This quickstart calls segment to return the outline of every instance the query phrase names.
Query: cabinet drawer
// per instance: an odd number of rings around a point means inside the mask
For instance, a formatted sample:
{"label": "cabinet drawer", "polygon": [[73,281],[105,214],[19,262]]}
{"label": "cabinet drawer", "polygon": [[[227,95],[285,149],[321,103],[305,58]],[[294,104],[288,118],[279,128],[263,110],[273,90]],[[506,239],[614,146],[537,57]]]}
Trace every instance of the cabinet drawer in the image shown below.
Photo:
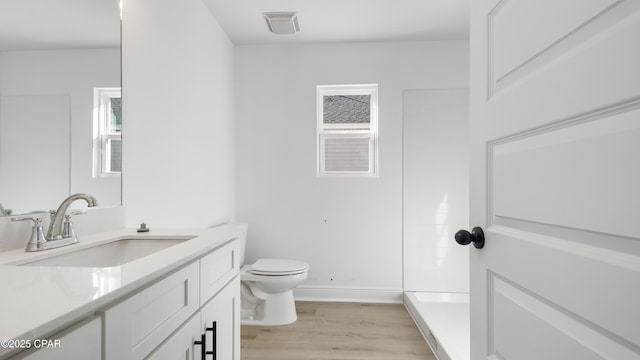
{"label": "cabinet drawer", "polygon": [[197,261],[170,275],[104,312],[104,328],[105,356],[106,360],[140,359],[146,356],[196,311],[199,307],[199,263]]}
{"label": "cabinet drawer", "polygon": [[206,302],[218,292],[232,279],[239,273],[239,244],[236,239],[200,259],[201,288],[200,291],[200,306],[204,305]]}

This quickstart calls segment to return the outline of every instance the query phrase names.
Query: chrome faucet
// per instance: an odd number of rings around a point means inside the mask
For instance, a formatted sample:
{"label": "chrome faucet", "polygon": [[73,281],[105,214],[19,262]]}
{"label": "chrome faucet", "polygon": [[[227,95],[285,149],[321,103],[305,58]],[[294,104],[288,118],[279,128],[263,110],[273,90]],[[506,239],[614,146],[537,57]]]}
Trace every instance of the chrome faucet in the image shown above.
{"label": "chrome faucet", "polygon": [[70,236],[69,231],[67,229],[70,225],[70,220],[71,216],[67,216],[65,221],[65,216],[68,208],[74,201],[82,199],[87,202],[88,207],[94,207],[98,205],[97,200],[92,195],[86,194],[74,194],[65,199],[58,208],[57,210],[50,210],[51,221],[46,238],[48,241],[55,240],[59,240]]}
{"label": "chrome faucet", "polygon": [[57,210],[50,210],[51,222],[46,237],[44,236],[42,215],[47,212],[38,211],[20,215],[13,217],[11,221],[20,221],[29,220],[33,221],[32,233],[25,251],[38,251],[56,248],[77,243],[78,239],[72,225],[71,220],[72,216],[86,213],[86,210],[82,209],[67,211],[68,207],[75,201],[81,199],[86,201],[89,207],[93,207],[98,205],[97,201],[93,196],[86,194],[74,194],[65,199],[58,208]]}

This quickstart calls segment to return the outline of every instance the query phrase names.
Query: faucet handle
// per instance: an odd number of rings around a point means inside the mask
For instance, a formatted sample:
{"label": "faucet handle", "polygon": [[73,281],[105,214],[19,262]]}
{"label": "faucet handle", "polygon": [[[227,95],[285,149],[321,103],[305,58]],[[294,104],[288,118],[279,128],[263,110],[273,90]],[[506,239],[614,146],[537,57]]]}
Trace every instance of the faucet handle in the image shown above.
{"label": "faucet handle", "polygon": [[44,212],[34,212],[32,213],[24,214],[12,217],[12,221],[20,221],[31,220],[34,224],[32,228],[32,232],[25,251],[36,251],[42,248],[46,242],[42,225],[43,218],[37,215],[41,215]]}
{"label": "faucet handle", "polygon": [[44,213],[42,212],[30,212],[32,213],[28,213],[14,216],[10,219],[13,221],[21,221],[30,220],[34,222],[34,226],[42,226],[42,222],[43,220],[42,216],[38,216]]}
{"label": "faucet handle", "polygon": [[77,242],[77,236],[74,229],[71,219],[73,216],[78,215],[86,214],[88,210],[80,209],[73,209],[75,210],[70,210],[66,212],[64,216],[65,218],[63,225],[61,234],[62,238],[71,238],[75,239],[74,242]]}

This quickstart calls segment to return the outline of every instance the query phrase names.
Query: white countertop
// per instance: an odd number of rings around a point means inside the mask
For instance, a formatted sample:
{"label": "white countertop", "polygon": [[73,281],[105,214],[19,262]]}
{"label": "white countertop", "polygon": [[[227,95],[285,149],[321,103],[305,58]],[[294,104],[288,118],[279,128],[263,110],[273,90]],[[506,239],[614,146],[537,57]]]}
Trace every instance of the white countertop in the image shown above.
{"label": "white countertop", "polygon": [[[135,229],[124,229],[84,237],[79,233],[80,243],[56,249],[27,253],[23,249],[0,252],[0,328],[0,339],[41,339],[90,315],[116,300],[133,292],[144,285],[220,246],[236,237],[236,230],[234,224],[227,224],[207,229],[153,229],[146,233],[137,233]],[[186,236],[194,238],[120,266],[101,268],[37,266],[22,266],[10,265],[29,262],[59,254],[78,250],[111,241],[115,238],[145,237],[150,238],[167,237]],[[0,348],[0,358],[4,357],[16,350]]]}

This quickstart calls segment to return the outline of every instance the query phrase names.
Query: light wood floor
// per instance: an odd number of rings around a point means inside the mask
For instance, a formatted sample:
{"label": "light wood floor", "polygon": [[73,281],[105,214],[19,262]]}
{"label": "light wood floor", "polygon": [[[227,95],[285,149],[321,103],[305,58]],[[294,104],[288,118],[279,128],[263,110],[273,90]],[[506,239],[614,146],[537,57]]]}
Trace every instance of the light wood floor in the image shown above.
{"label": "light wood floor", "polygon": [[263,327],[241,326],[241,360],[345,360],[349,359],[376,360],[436,360],[403,304],[368,304],[346,303],[304,302],[297,302],[298,320],[294,324],[276,327]]}

